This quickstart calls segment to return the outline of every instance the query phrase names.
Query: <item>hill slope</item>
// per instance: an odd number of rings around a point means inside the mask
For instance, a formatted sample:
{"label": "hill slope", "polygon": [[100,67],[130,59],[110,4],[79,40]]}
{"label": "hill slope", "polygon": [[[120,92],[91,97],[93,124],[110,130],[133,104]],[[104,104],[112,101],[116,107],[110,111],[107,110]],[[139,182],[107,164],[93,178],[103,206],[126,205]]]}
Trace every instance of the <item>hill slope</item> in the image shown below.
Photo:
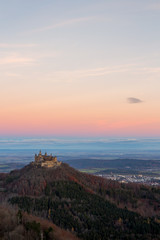
{"label": "hill slope", "polygon": [[78,238],[74,235],[68,231],[66,231],[56,226],[56,225],[49,221],[26,213],[23,213],[14,209],[10,206],[6,205],[2,205],[1,207],[0,205],[0,239],[8,239],[12,240],[17,239],[15,240],[26,239],[33,240],[38,239],[40,238],[40,234],[43,235],[43,239],[54,240],[76,240],[80,239]]}
{"label": "hill slope", "polygon": [[[48,219],[64,229],[68,229],[76,234],[81,238],[86,239],[160,239],[159,211],[160,203],[160,189],[146,187],[134,184],[126,185],[87,174],[81,173],[65,164],[57,168],[43,168],[30,164],[22,169],[13,171],[9,174],[1,175],[1,183],[5,192],[1,193],[1,198],[7,198],[11,204],[20,206],[19,208],[31,214]],[[145,217],[131,211],[126,208],[139,212],[146,213],[146,215],[156,217]]]}

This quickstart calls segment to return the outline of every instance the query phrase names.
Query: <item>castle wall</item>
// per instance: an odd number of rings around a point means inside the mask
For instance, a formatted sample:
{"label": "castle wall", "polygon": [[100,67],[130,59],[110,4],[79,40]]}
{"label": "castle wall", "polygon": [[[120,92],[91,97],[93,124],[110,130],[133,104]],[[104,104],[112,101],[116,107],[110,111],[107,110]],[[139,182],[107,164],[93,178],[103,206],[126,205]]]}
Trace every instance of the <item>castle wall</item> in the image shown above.
{"label": "castle wall", "polygon": [[46,162],[42,162],[41,165],[43,167],[49,167],[47,168],[59,166],[61,165],[61,162],[55,162],[57,163],[50,161],[44,161]]}
{"label": "castle wall", "polygon": [[35,156],[35,164],[38,165],[39,165],[43,167],[56,167],[61,165],[61,161],[60,163],[57,159],[57,157],[53,157],[52,155],[48,156],[46,152],[45,155],[42,155],[41,152],[41,150],[38,155],[36,153]]}

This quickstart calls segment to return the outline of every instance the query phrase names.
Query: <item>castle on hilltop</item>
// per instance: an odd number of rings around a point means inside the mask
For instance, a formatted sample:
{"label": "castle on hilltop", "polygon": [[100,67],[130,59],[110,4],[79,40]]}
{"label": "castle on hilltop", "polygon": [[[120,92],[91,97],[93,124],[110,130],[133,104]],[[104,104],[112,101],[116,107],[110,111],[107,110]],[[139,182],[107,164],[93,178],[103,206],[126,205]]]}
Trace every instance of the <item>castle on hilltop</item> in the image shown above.
{"label": "castle on hilltop", "polygon": [[51,155],[47,155],[47,153],[44,154],[46,155],[42,155],[41,150],[38,155],[36,153],[35,156],[35,160],[34,164],[37,165],[41,166],[42,167],[48,167],[48,168],[52,167],[56,167],[61,165],[61,162],[58,161],[56,156],[53,157],[51,153]]}

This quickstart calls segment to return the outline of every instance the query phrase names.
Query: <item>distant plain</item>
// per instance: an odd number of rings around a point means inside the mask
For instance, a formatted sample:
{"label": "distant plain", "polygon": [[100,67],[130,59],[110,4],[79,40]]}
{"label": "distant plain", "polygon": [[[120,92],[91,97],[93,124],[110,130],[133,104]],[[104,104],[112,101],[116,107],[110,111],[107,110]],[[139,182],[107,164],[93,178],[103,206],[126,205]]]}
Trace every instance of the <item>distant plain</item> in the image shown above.
{"label": "distant plain", "polygon": [[142,171],[145,175],[160,176],[160,139],[135,139],[123,138],[114,139],[112,138],[108,139],[96,138],[92,139],[82,138],[16,138],[6,138],[4,139],[0,139],[0,172],[8,172],[14,169],[21,168],[29,163],[29,162],[34,161],[34,154],[39,152],[40,148],[44,154],[45,151],[46,153],[56,155],[60,161],[66,162],[73,167],[85,172],[93,174],[103,172],[107,173],[132,174],[140,174]]}

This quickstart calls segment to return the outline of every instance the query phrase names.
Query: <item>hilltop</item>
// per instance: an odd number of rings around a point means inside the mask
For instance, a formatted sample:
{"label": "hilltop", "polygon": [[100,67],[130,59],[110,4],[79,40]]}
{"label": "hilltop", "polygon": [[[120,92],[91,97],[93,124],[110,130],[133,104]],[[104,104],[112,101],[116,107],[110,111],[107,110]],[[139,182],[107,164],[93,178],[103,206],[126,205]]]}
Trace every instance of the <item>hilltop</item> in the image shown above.
{"label": "hilltop", "polygon": [[123,184],[77,171],[65,163],[51,167],[46,167],[39,164],[32,163],[19,170],[15,170],[7,174],[0,174],[1,188],[2,190],[0,194],[2,200],[8,201],[12,205],[16,205],[24,212],[51,221],[58,226],[70,231],[74,234],[83,239],[129,239],[156,239],[160,239],[160,216],[159,212],[160,208],[160,189],[147,187],[142,185],[132,184]]}

